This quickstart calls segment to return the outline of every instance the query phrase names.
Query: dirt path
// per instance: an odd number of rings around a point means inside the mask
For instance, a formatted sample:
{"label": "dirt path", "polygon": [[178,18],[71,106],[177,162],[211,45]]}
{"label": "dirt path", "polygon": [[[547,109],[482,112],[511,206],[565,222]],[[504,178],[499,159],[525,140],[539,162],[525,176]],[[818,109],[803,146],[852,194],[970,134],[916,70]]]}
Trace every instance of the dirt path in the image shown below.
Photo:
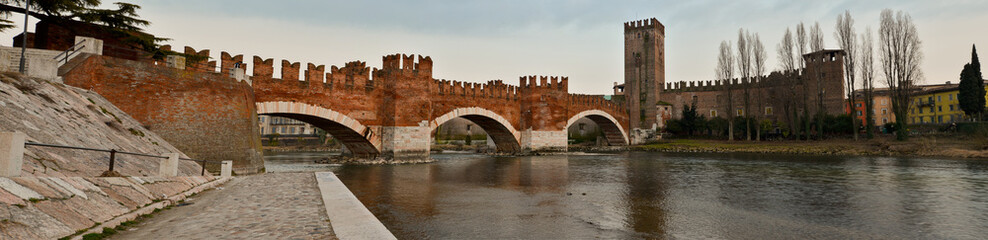
{"label": "dirt path", "polygon": [[192,197],[186,202],[192,205],[179,206],[160,212],[128,229],[112,236],[111,239],[336,239],[330,224],[313,173],[267,173],[265,174],[239,177],[217,189],[211,190]]}

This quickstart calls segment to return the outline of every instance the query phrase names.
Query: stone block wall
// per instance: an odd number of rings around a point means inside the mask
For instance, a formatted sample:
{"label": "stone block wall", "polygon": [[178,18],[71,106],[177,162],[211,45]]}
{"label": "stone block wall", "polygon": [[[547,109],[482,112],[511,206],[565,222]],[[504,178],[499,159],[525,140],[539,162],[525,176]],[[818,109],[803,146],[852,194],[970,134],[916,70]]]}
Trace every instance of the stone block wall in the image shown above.
{"label": "stone block wall", "polygon": [[182,177],[123,177],[102,178],[90,177],[28,177],[0,178],[0,235],[0,239],[55,239],[71,235],[80,230],[91,228],[114,227],[104,223],[136,210],[162,201],[169,202],[184,198],[186,194],[203,190],[200,186],[212,186],[222,181],[210,176],[186,176]]}
{"label": "stone block wall", "polygon": [[551,131],[537,131],[529,129],[521,132],[521,143],[523,152],[565,152],[567,149],[567,135],[565,130]]}
{"label": "stone block wall", "polygon": [[387,159],[396,159],[400,160],[411,159],[425,159],[429,157],[430,145],[431,145],[430,126],[397,126],[395,127],[381,127],[382,134],[381,139],[382,156]]}

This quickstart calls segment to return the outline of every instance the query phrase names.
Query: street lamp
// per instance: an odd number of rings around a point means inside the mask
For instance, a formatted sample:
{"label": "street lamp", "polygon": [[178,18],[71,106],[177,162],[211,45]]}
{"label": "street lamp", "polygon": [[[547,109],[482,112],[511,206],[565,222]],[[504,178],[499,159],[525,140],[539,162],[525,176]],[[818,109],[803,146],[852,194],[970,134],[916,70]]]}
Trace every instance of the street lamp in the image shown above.
{"label": "street lamp", "polygon": [[25,57],[27,41],[28,41],[27,32],[28,25],[29,7],[31,3],[31,0],[27,0],[25,7],[25,14],[24,29],[22,35],[22,50],[19,65],[19,72],[22,74],[26,74],[25,68],[25,64],[26,60]]}

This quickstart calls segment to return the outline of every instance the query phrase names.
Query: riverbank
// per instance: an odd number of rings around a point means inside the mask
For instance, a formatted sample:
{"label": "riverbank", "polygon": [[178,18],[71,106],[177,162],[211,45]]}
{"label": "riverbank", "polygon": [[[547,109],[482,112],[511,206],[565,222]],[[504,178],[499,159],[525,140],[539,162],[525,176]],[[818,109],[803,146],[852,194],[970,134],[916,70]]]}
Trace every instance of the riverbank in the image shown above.
{"label": "riverbank", "polygon": [[914,156],[983,159],[988,159],[988,140],[982,139],[966,139],[948,138],[918,137],[905,141],[896,141],[890,138],[878,138],[869,140],[831,139],[820,141],[764,141],[760,142],[738,141],[730,142],[722,140],[704,140],[684,139],[664,140],[653,144],[629,147],[633,151],[683,152],[736,153],[769,153],[792,154],[839,155],[868,156]]}

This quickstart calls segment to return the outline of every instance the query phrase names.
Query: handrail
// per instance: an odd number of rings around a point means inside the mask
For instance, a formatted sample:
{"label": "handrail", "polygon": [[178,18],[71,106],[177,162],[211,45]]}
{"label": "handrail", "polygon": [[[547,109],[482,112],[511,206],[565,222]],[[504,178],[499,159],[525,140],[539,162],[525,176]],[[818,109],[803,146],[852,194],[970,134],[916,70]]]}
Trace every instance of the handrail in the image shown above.
{"label": "handrail", "polygon": [[70,56],[83,48],[76,48],[85,43],[87,39],[82,39],[82,40],[71,47],[70,48],[55,56],[53,59],[57,61],[59,58],[64,56],[64,62],[68,63],[67,62]]}
{"label": "handrail", "polygon": [[[104,149],[84,147],[62,145],[33,142],[28,141],[24,143],[25,146],[29,146],[46,147],[79,150],[91,151],[106,152],[110,153],[109,167],[109,171],[113,171],[115,163],[115,155],[119,153],[120,154],[125,154],[130,155],[147,157],[164,159],[168,159],[168,156],[163,156],[140,153],[129,152],[123,151],[119,151],[115,149]],[[205,176],[205,163],[214,163],[222,164],[222,161],[208,160],[200,160],[188,158],[180,157],[179,160],[199,162],[202,163],[201,175]]]}

